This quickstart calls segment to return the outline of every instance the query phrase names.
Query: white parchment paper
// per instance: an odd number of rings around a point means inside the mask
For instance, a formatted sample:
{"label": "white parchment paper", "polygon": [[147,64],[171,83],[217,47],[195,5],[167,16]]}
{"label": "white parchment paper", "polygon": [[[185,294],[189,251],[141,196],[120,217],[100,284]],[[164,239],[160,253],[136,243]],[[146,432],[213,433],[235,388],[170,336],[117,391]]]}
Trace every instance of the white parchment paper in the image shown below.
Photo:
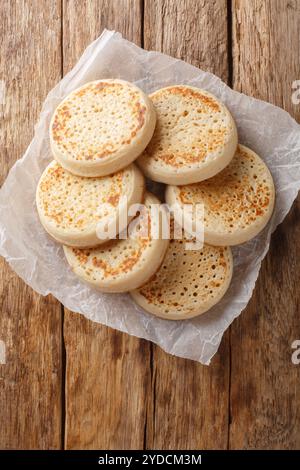
{"label": "white parchment paper", "polygon": [[[300,126],[285,111],[272,105],[249,97],[232,90],[214,75],[200,70],[184,62],[156,52],[148,52],[127,41],[118,33],[105,30],[102,35],[86,49],[78,63],[49,94],[43,106],[39,122],[35,129],[35,135],[25,154],[12,168],[0,192],[0,253],[22,279],[36,291],[43,295],[52,294],[69,309],[82,314],[91,320],[152,341],[169,353],[199,361],[207,365],[218,348],[224,331],[246,306],[251,296],[262,260],[267,253],[271,233],[287,214],[300,187]],[[228,106],[237,123],[240,141],[254,150],[265,160],[274,177],[276,190],[276,206],[271,222],[263,232],[253,240],[234,249],[234,273],[232,283],[227,293],[220,303],[204,315],[191,320],[176,322],[159,319],[148,314],[134,304],[128,295],[102,294],[78,280],[68,267],[61,247],[49,238],[39,222],[35,205],[35,190],[41,173],[52,158],[49,145],[48,128],[51,116],[56,106],[69,92],[88,81],[103,78],[120,78],[134,82],[147,93],[172,84],[187,84],[206,89],[216,95]]]}

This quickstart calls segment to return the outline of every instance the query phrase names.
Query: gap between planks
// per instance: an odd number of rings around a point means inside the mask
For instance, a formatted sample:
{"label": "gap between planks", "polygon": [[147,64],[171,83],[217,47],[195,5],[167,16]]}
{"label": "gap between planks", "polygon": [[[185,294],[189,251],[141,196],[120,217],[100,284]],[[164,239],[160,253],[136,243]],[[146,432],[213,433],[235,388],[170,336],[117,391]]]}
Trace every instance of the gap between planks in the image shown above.
{"label": "gap between planks", "polygon": [[[66,347],[64,335],[64,329],[65,311],[64,306],[61,302],[61,369],[61,432],[61,450],[65,450],[66,419],[66,409],[67,405],[66,400],[66,366],[67,362],[66,351]],[[63,36],[64,30],[63,25],[64,15],[63,0],[60,0],[61,19],[60,24],[61,29],[60,34],[61,72],[61,80],[64,75],[64,45]]]}
{"label": "gap between planks", "polygon": [[[232,5],[232,0],[227,0],[227,46],[228,68],[228,84],[232,89],[233,85],[233,53],[232,49],[233,39],[232,13],[233,6]],[[231,415],[231,392],[232,370],[232,353],[231,342],[232,338],[231,333],[231,324],[228,329],[228,352],[229,360],[228,369],[228,399],[227,422],[227,450],[231,449],[230,448],[230,437]]]}

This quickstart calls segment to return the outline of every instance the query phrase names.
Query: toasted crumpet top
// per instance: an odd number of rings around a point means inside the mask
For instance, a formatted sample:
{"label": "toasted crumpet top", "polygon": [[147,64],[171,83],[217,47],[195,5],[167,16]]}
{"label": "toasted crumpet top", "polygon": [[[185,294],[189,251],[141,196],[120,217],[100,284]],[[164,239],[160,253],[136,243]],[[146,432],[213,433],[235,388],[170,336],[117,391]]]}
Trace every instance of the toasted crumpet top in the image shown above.
{"label": "toasted crumpet top", "polygon": [[[156,128],[152,139],[142,155],[138,158],[138,163],[148,176],[158,181],[172,184],[183,184],[187,183],[186,179],[194,179],[198,181],[211,176],[228,164],[234,153],[237,143],[237,136],[235,123],[226,107],[212,95],[206,91],[191,87],[180,85],[165,88],[154,92],[150,97],[155,107],[157,116]],[[168,180],[173,178],[173,182]]]}
{"label": "toasted crumpet top", "polygon": [[267,167],[260,157],[245,146],[239,145],[236,153],[230,164],[221,172],[213,177],[200,183],[178,187],[168,187],[166,195],[169,204],[176,202],[180,204],[204,204],[204,237],[206,242],[221,245],[234,245],[248,240],[259,233],[271,217],[274,205],[275,191],[272,177]]}
{"label": "toasted crumpet top", "polygon": [[79,277],[106,292],[120,292],[127,291],[143,284],[155,273],[161,263],[170,240],[152,239],[151,234],[151,224],[156,224],[157,220],[151,220],[150,205],[159,203],[158,199],[149,193],[146,193],[144,204],[144,209],[141,209],[140,216],[131,222],[132,228],[135,227],[135,235],[131,235],[126,239],[121,239],[111,240],[103,245],[92,249],[79,249],[68,247],[64,247],[66,257],[73,270]]}
{"label": "toasted crumpet top", "polygon": [[[96,178],[90,178],[73,175],[66,170],[56,161],[52,161],[45,170],[39,182],[37,190],[37,206],[41,221],[45,228],[54,238],[67,243],[69,237],[79,237],[78,242],[89,232],[95,233],[97,223],[104,219],[111,220],[116,219],[119,203],[125,195],[129,203],[132,198],[132,194],[136,192],[137,202],[141,202],[143,191],[143,177],[134,165],[109,176]],[[139,184],[137,188],[137,178]]]}
{"label": "toasted crumpet top", "polygon": [[130,164],[144,149],[152,136],[156,120],[155,111],[150,99],[136,86],[126,81],[114,79],[107,79],[88,83],[69,94],[57,108],[50,123],[50,143],[55,158],[60,162],[63,167],[76,174],[84,176],[102,176],[116,171]]}
{"label": "toasted crumpet top", "polygon": [[135,301],[147,311],[163,318],[176,320],[191,318],[207,311],[220,300],[228,288],[232,275],[232,257],[230,248],[206,245],[200,250],[185,250],[185,240],[171,240],[167,253],[159,270],[147,284],[130,293]]}

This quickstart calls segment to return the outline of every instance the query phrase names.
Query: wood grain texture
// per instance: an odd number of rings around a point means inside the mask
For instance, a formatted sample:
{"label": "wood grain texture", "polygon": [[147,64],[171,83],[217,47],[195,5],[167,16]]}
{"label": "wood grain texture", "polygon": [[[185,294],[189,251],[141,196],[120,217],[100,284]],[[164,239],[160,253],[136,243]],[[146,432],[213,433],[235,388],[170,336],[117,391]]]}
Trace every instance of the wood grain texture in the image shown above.
{"label": "wood grain texture", "polygon": [[64,74],[73,66],[87,46],[100,35],[105,28],[121,32],[123,36],[139,45],[141,44],[141,30],[142,2],[139,0],[62,0],[63,4],[63,34],[64,40],[63,53]]}
{"label": "wood grain texture", "polygon": [[[162,449],[223,449],[227,447],[228,427],[229,372],[229,348],[228,337],[226,333],[221,347],[209,368],[192,361],[180,359],[166,354],[158,347],[153,346],[152,371],[152,393],[148,408],[146,444],[147,448]],[[179,2],[146,0],[144,10],[144,45],[146,49],[158,50],[185,60],[195,65],[214,72],[227,81],[227,9],[225,0],[214,2],[186,0]]]}
{"label": "wood grain texture", "polygon": [[[6,343],[6,364],[0,366],[0,448],[33,449],[59,449],[61,445],[61,319],[60,304],[51,297],[44,298],[36,294],[16,276],[1,258],[0,265],[0,294],[1,304],[0,327],[0,339]],[[60,5],[59,1],[44,2],[42,10],[39,1],[15,1],[3,0],[0,4],[0,34],[1,42],[0,71],[1,89],[0,112],[1,117],[0,152],[0,171],[2,184],[9,169],[25,150],[33,135],[33,126],[37,119],[43,101],[48,91],[60,79]]]}
{"label": "wood grain texture", "polygon": [[[299,288],[300,268],[300,207],[298,199],[289,215],[276,231],[272,238],[271,249],[263,264],[253,297],[248,307],[233,325],[231,339],[232,351],[230,448],[300,449],[300,367],[291,364],[292,342],[300,337],[299,318],[300,292]],[[299,119],[300,115],[300,108],[291,103],[292,81],[300,78],[300,52],[299,48],[300,28],[300,1],[273,0],[256,1],[234,1],[233,6],[233,78],[234,88],[256,97],[270,101],[286,109]]]}
{"label": "wood grain texture", "polygon": [[145,404],[148,391],[149,343],[89,321],[77,314],[66,312],[65,331],[67,357],[66,408],[66,449],[73,449],[142,449],[144,440],[145,412]]}
{"label": "wood grain texture", "polygon": [[214,73],[226,81],[228,77],[228,63],[227,22],[227,0],[221,0],[154,0],[144,0],[144,48],[165,52],[172,56]]}
{"label": "wood grain texture", "polygon": [[[226,332],[219,351],[208,368],[193,362],[170,356],[149,343],[96,324],[68,311],[64,313],[63,332],[60,305],[51,297],[41,298],[23,283],[1,259],[0,266],[0,339],[6,343],[7,364],[0,366],[0,448],[59,449],[64,441],[66,448],[148,449],[231,448],[300,449],[300,367],[291,363],[291,342],[299,337],[300,279],[300,199],[273,236],[270,252],[264,262],[254,295],[248,307],[231,327],[231,343]],[[217,74],[225,81],[232,78],[235,89],[282,106],[300,120],[300,105],[292,104],[292,81],[300,79],[300,0],[123,0],[11,0],[1,0],[0,5],[0,105],[1,125],[0,134],[1,184],[15,160],[23,153],[33,134],[33,127],[46,94],[74,64],[88,44],[106,28],[119,30],[129,39],[150,49],[160,50]],[[65,340],[66,384],[62,383],[63,358],[62,332]],[[231,6],[232,18],[228,18],[227,6]],[[65,385],[65,404],[62,391]]]}
{"label": "wood grain texture", "polygon": [[[68,449],[80,448],[85,449],[101,448],[106,449],[142,449],[144,444],[144,432],[146,417],[146,405],[150,383],[150,345],[146,342],[89,321],[84,317],[65,311],[64,333],[66,348],[67,369],[66,376],[66,429],[65,444]],[[141,44],[141,10],[139,1],[113,0],[115,1],[64,1],[64,26],[63,31],[64,71],[68,70],[75,62],[85,47],[101,33],[104,28],[115,29],[137,44]],[[79,21],[82,17],[86,21]]]}

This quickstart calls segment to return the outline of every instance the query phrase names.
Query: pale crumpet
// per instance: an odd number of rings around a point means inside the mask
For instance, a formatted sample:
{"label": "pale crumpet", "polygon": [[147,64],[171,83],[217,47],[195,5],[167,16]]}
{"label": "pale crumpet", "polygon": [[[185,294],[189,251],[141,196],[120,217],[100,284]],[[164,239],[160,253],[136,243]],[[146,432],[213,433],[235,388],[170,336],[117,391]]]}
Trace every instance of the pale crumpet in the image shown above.
{"label": "pale crumpet", "polygon": [[58,242],[72,246],[81,247],[88,247],[98,245],[108,240],[100,239],[97,235],[97,227],[100,222],[103,228],[103,235],[115,226],[118,233],[127,227],[122,225],[124,219],[122,215],[123,206],[127,214],[127,209],[124,205],[124,199],[129,205],[142,202],[144,191],[144,178],[140,171],[134,164],[109,176],[94,178],[83,177],[74,175],[63,168],[59,163],[54,160],[50,163],[41,176],[36,193],[36,203],[40,221],[47,232]]}
{"label": "pale crumpet", "polygon": [[155,238],[151,236],[151,224],[157,224],[158,234],[161,235],[160,218],[152,218],[150,208],[152,204],[159,204],[158,199],[152,194],[147,192],[145,196],[144,205],[140,215],[131,222],[133,229],[129,234],[129,238],[111,240],[104,244],[96,248],[88,249],[78,249],[65,246],[64,250],[66,258],[74,273],[82,280],[97,288],[103,292],[125,292],[138,287],[146,283],[158,269],[162,262],[169,244],[169,240],[161,237]]}
{"label": "pale crumpet", "polygon": [[234,155],[237,145],[237,132],[234,120],[225,105],[209,92],[193,87],[179,85],[161,89],[150,95],[156,110],[157,122],[153,137],[142,155],[138,158],[137,162],[145,175],[155,181],[177,185],[188,184],[204,180],[213,176],[227,166]]}
{"label": "pale crumpet", "polygon": [[273,212],[275,197],[275,190],[273,180],[270,172],[263,160],[254,152],[243,145],[239,145],[235,155],[230,164],[221,172],[212,178],[199,183],[179,187],[169,186],[166,191],[166,199],[169,205],[176,203],[182,206],[184,204],[204,204],[204,239],[206,243],[220,246],[235,245],[243,243],[253,238],[266,226]]}
{"label": "pale crumpet", "polygon": [[155,111],[151,101],[144,92],[133,84],[122,80],[112,79],[106,79],[88,83],[68,95],[55,111],[50,124],[50,144],[55,159],[66,169],[75,174],[90,177],[107,175],[124,168],[136,159],[144,149],[153,135],[156,119]]}
{"label": "pale crumpet", "polygon": [[185,240],[176,240],[172,239],[161,267],[149,282],[140,288],[132,291],[131,295],[135,302],[145,310],[159,317],[171,320],[185,320],[203,314],[220,301],[229,287],[232,275],[233,263],[230,247],[216,247],[205,244],[201,250],[185,250]]}

